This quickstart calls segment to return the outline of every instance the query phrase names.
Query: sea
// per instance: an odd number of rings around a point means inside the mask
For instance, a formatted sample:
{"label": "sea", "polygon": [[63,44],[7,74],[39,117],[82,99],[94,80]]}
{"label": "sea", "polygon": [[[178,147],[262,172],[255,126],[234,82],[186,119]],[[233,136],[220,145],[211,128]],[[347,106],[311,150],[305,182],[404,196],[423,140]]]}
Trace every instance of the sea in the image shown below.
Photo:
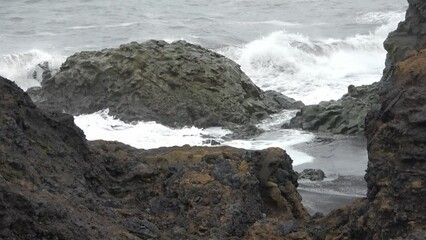
{"label": "sea", "polygon": [[[389,32],[393,31],[404,17],[408,3],[404,0],[213,0],[206,1],[194,0],[73,0],[0,0],[0,75],[14,81],[24,90],[41,84],[31,76],[37,64],[46,61],[54,68],[59,68],[68,56],[80,51],[117,47],[121,44],[133,41],[142,42],[151,39],[162,39],[168,41],[185,40],[223,54],[241,65],[242,70],[263,90],[275,90],[308,104],[314,104],[322,101],[340,98],[347,90],[348,84],[358,85],[369,84],[380,80],[386,56],[383,43]],[[261,149],[269,147],[280,147],[285,149],[293,159],[295,167],[314,162],[319,157],[306,147],[318,138],[318,134],[295,130],[284,130],[279,127],[293,116],[296,111],[284,111],[258,124],[266,132],[251,139],[236,139],[230,140],[225,137],[231,131],[220,128],[201,129],[191,126],[180,129],[174,129],[152,122],[125,123],[111,116],[106,109],[100,112],[75,117],[75,122],[85,133],[89,140],[116,140],[138,148],[147,149],[169,146],[194,145],[207,145],[212,138],[224,145],[250,149]],[[362,170],[366,169],[367,157],[365,146],[358,147],[359,141],[355,141],[351,154],[359,157]],[[337,176],[343,168],[346,176],[351,169],[344,169],[345,163],[333,171]],[[364,171],[357,171],[354,175],[362,175]],[[353,190],[341,191],[348,195]],[[353,141],[344,141],[348,146]]]}

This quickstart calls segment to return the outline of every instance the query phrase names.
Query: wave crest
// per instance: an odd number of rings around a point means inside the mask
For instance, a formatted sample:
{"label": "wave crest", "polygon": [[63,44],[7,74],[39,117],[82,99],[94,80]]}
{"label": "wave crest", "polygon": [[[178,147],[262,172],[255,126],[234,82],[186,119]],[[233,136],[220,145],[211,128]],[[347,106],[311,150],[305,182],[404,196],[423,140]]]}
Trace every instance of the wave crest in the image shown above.
{"label": "wave crest", "polygon": [[65,57],[58,55],[50,54],[40,50],[34,49],[27,52],[17,54],[13,54],[0,56],[0,75],[13,81],[20,87],[25,90],[32,87],[41,85],[37,80],[33,79],[32,75],[35,69],[35,66],[40,63],[45,61],[49,62],[51,68],[57,69],[65,59]]}
{"label": "wave crest", "polygon": [[241,47],[230,47],[219,49],[220,53],[236,61],[258,86],[266,90],[278,90],[284,94],[302,101],[308,104],[313,104],[321,101],[340,98],[346,91],[347,86],[351,84],[358,85],[369,84],[380,79],[386,52],[383,47],[383,42],[389,32],[393,30],[399,21],[401,16],[397,15],[392,17],[390,22],[377,28],[374,32],[366,34],[358,34],[354,36],[341,39],[321,39],[313,40],[304,35],[282,31],[273,32],[269,35],[253,41]]}

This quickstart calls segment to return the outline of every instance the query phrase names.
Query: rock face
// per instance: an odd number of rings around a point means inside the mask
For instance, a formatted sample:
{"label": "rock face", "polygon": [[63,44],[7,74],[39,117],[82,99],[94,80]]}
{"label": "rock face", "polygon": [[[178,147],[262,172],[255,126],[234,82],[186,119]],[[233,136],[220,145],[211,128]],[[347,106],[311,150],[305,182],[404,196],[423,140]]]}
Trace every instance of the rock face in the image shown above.
{"label": "rock face", "polygon": [[283,126],[283,128],[300,128],[304,130],[315,131],[338,134],[363,134],[365,129],[365,117],[372,107],[376,106],[379,100],[378,92],[379,90],[379,83],[374,83],[371,85],[365,85],[356,87],[351,84],[348,88],[348,93],[338,100],[336,101],[324,101],[316,105],[308,105],[302,108],[295,117],[291,119],[290,123]]}
{"label": "rock face", "polygon": [[314,239],[424,239],[426,235],[426,204],[424,200],[426,196],[426,106],[426,72],[425,68],[426,60],[426,41],[424,27],[426,23],[426,5],[424,1],[409,0],[409,6],[405,21],[401,23],[396,31],[390,34],[384,45],[388,51],[386,68],[382,79],[379,85],[379,105],[371,110],[366,117],[366,134],[368,142],[368,151],[369,159],[367,172],[365,176],[368,186],[367,198],[358,200],[351,205],[334,211],[324,217],[313,218],[307,221],[309,236]]}
{"label": "rock face", "polygon": [[28,91],[36,104],[41,108],[69,113],[74,115],[90,113],[109,108],[110,114],[128,122],[138,120],[155,121],[173,127],[192,126],[203,127],[236,125],[255,123],[272,113],[276,113],[285,108],[300,108],[303,104],[275,92],[263,92],[242,72],[237,64],[221,55],[195,45],[180,41],[169,44],[163,41],[156,41],[152,40],[141,44],[134,42],[123,45],[115,49],[106,49],[99,51],[78,53],[68,58],[56,75],[42,82],[42,87]]}
{"label": "rock face", "polygon": [[[323,102],[317,105],[305,106],[289,124],[284,126],[286,128],[301,128],[305,130],[309,130],[332,133],[351,134],[363,134],[365,127],[364,120],[367,113],[373,108],[374,112],[380,108],[379,95],[383,95],[392,87],[390,79],[393,78],[396,64],[404,60],[412,54],[414,50],[422,49],[426,47],[426,23],[425,25],[426,9],[425,4],[423,0],[408,0],[410,6],[407,10],[405,21],[401,22],[398,26],[397,30],[389,34],[388,38],[384,41],[384,46],[387,51],[386,66],[381,81],[372,85],[357,87],[349,86],[349,92],[337,101],[333,101]],[[350,92],[355,92],[355,96]]]}
{"label": "rock face", "polygon": [[259,151],[250,151],[228,147],[214,148],[193,147],[165,148],[147,151],[135,149],[119,143],[102,141],[87,143],[82,132],[74,125],[72,117],[64,114],[43,112],[32,103],[29,97],[10,81],[0,78],[0,239],[229,239],[252,238],[264,234],[258,231],[266,224],[272,222],[285,229],[284,236],[303,226],[303,222],[308,216],[300,201],[300,197],[296,190],[297,184],[297,175],[292,169],[292,160],[283,150],[276,148]]}
{"label": "rock face", "polygon": [[369,113],[366,119],[366,131],[369,159],[367,173],[365,177],[368,185],[367,199],[356,203],[346,208],[337,210],[319,221],[322,228],[327,229],[316,236],[331,239],[333,235],[348,239],[423,239],[426,235],[426,177],[426,72],[425,68],[426,60],[426,41],[424,27],[426,23],[425,1],[410,0],[405,21],[399,24],[398,29],[389,35],[384,45],[388,51],[386,68],[380,84],[380,106]]}

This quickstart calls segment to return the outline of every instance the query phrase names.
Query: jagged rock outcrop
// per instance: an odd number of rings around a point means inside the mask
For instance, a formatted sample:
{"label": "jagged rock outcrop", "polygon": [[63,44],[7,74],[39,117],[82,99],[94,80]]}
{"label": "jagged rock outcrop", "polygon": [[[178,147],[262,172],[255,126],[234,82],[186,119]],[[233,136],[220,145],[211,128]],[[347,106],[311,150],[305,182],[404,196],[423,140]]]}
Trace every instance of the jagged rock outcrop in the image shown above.
{"label": "jagged rock outcrop", "polygon": [[304,130],[338,134],[364,134],[365,126],[365,117],[372,107],[378,103],[379,99],[378,93],[379,89],[379,83],[374,83],[370,85],[356,86],[350,85],[348,88],[348,93],[338,100],[324,101],[316,105],[308,105],[304,107],[297,113],[295,117],[291,119],[289,124],[283,125],[283,128],[300,128]]}
{"label": "jagged rock outcrop", "polygon": [[366,133],[368,141],[368,149],[369,159],[367,173],[365,177],[368,185],[367,199],[358,201],[352,205],[335,211],[323,219],[317,220],[314,225],[318,224],[315,230],[311,230],[314,237],[321,239],[423,239],[426,234],[426,204],[424,200],[426,196],[426,94],[426,71],[424,67],[426,62],[426,48],[405,60],[394,65],[392,74],[389,79],[387,93],[381,97],[381,107],[369,113],[367,117],[367,124]]}
{"label": "jagged rock outcrop", "polygon": [[74,115],[91,113],[108,108],[110,114],[128,122],[137,120],[154,121],[173,127],[192,126],[202,127],[244,125],[257,122],[272,113],[276,113],[285,108],[301,108],[303,104],[274,91],[263,92],[244,74],[236,63],[225,57],[196,45],[181,41],[170,43],[152,40],[141,44],[134,42],[122,45],[118,48],[99,51],[77,53],[67,59],[55,76],[42,82],[42,87],[30,90],[29,94],[39,107],[46,109],[61,111]]}
{"label": "jagged rock outcrop", "polygon": [[399,24],[398,29],[389,35],[384,45],[388,51],[386,68],[380,84],[381,90],[379,105],[371,110],[366,119],[366,134],[368,142],[368,151],[369,159],[367,172],[365,176],[368,186],[367,199],[361,200],[350,206],[335,211],[325,218],[317,221],[319,227],[311,232],[320,238],[340,239],[423,239],[426,235],[426,204],[424,200],[426,196],[426,90],[426,41],[424,27],[426,23],[426,3],[422,1],[410,0],[405,21]]}
{"label": "jagged rock outcrop", "polygon": [[[410,7],[407,10],[405,21],[401,22],[396,30],[390,33],[388,37],[384,42],[384,46],[388,53],[382,78],[380,82],[369,85],[357,87],[350,86],[347,94],[337,101],[330,101],[322,102],[317,105],[311,105],[303,107],[301,111],[292,119],[290,123],[283,126],[285,128],[301,128],[305,130],[344,134],[363,134],[365,127],[364,120],[366,115],[372,108],[375,110],[380,107],[378,95],[384,95],[389,88],[392,88],[390,79],[394,75],[395,65],[409,57],[413,50],[418,50],[426,47],[426,25],[425,21],[426,11],[426,6],[424,0],[409,0]],[[355,92],[357,96],[353,96],[351,92]]]}
{"label": "jagged rock outcrop", "polygon": [[13,83],[0,77],[0,239],[11,239],[238,239],[257,235],[258,230],[250,230],[255,226],[261,226],[268,218],[272,221],[287,221],[302,220],[293,224],[295,228],[304,226],[303,222],[308,216],[300,201],[300,197],[296,190],[297,184],[297,175],[292,169],[292,160],[283,150],[276,148],[259,151],[250,151],[228,147],[213,148],[191,147],[162,148],[148,151],[135,149],[121,143],[100,141],[87,143],[81,130],[76,127],[71,116],[59,113],[49,113],[39,110],[25,93]]}
{"label": "jagged rock outcrop", "polygon": [[386,66],[381,83],[388,82],[387,80],[391,75],[396,64],[406,59],[410,55],[412,51],[422,49],[426,47],[426,35],[425,37],[426,29],[425,21],[426,13],[426,6],[424,0],[408,0],[409,4],[409,7],[406,12],[406,16],[404,21],[400,23],[395,31],[391,32],[385,41],[384,46],[387,51]]}
{"label": "jagged rock outcrop", "polygon": [[[309,236],[313,239],[409,239],[422,240],[426,235],[426,175],[426,68],[426,41],[424,27],[426,23],[426,2],[417,0],[409,0],[409,7],[407,11],[406,20],[400,24],[395,32],[391,33],[385,43],[388,52],[384,74],[379,84],[380,96],[378,102],[366,116],[366,134],[368,142],[368,153],[369,159],[367,172],[365,176],[368,187],[367,198],[358,200],[349,206],[335,210],[325,217],[314,217],[307,221]],[[280,232],[276,227],[273,234]]]}
{"label": "jagged rock outcrop", "polygon": [[[89,232],[91,226],[99,224],[96,219],[89,224],[91,217],[84,213],[88,210],[89,205],[82,205],[86,200],[83,196],[94,196],[84,176],[90,168],[89,159],[90,151],[85,141],[83,132],[75,126],[71,116],[59,113],[47,113],[40,111],[26,94],[13,83],[0,77],[0,239],[62,239],[66,236],[74,236],[74,238],[92,238],[108,236],[104,233],[97,233],[93,230]],[[91,203],[92,207],[97,203]]]}
{"label": "jagged rock outcrop", "polygon": [[[374,239],[408,239],[423,240],[426,235],[426,112],[426,68],[426,47],[418,41],[415,47],[402,58],[385,68],[387,76],[382,79],[379,104],[368,113],[366,121],[369,160],[366,178],[368,186],[367,198],[358,200],[349,206],[336,210],[325,216],[317,214],[309,218],[300,201],[297,191],[296,173],[292,170],[290,157],[281,149],[273,148],[261,151],[250,151],[226,147],[214,148],[191,147],[163,148],[148,151],[135,149],[119,143],[98,141],[87,143],[82,132],[72,123],[72,117],[63,114],[42,112],[32,103],[29,97],[10,81],[0,78],[0,239],[177,239]],[[426,23],[425,4],[414,0],[410,2],[406,22]]]}

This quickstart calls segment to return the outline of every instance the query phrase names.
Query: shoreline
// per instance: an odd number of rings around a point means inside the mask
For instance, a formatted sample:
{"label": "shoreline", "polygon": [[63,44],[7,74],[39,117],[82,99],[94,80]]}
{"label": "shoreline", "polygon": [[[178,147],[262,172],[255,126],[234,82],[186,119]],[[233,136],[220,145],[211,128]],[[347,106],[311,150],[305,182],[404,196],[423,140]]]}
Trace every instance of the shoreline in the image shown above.
{"label": "shoreline", "polygon": [[367,190],[367,184],[364,179],[365,170],[367,169],[368,156],[366,148],[366,138],[363,136],[356,136],[336,135],[317,133],[312,141],[293,145],[292,148],[305,153],[313,157],[314,161],[293,166],[294,170],[300,172],[307,168],[320,169],[324,171],[327,177],[325,180],[314,182],[307,180],[299,180],[299,184],[298,191],[302,197],[302,203],[311,215],[319,212],[323,214],[327,214],[333,210],[351,203],[359,198],[365,197]]}

